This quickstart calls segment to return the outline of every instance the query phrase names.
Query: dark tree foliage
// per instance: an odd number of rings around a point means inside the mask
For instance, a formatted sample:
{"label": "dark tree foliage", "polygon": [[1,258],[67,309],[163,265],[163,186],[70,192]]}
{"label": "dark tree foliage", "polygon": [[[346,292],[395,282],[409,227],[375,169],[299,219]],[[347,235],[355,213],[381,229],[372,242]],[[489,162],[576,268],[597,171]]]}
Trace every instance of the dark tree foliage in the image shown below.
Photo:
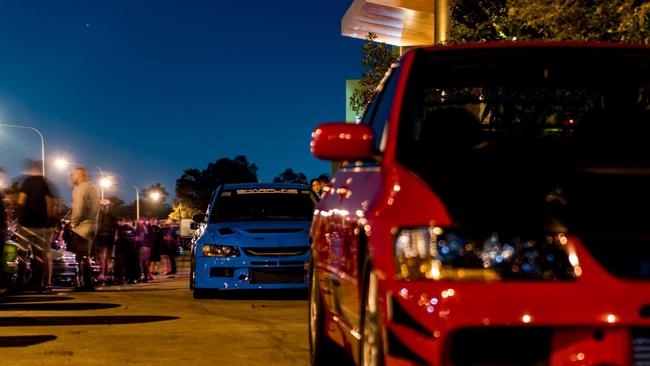
{"label": "dark tree foliage", "polygon": [[[155,183],[142,190],[140,195],[141,201],[141,214],[148,217],[165,218],[169,215],[172,209],[170,205],[166,203],[169,194],[165,188],[159,183]],[[154,200],[151,195],[154,191],[160,194],[159,200]]]}
{"label": "dark tree foliage", "polygon": [[361,115],[372,98],[377,87],[392,64],[398,60],[398,56],[388,44],[375,42],[377,36],[373,33],[369,33],[366,38],[367,41],[362,48],[362,52],[363,56],[362,61],[363,71],[358,87],[354,90],[349,102],[352,110]]}
{"label": "dark tree foliage", "polygon": [[273,179],[273,183],[288,183],[303,184],[307,184],[307,178],[305,174],[300,172],[294,172],[292,169],[288,168],[279,175]]}
{"label": "dark tree foliage", "polygon": [[646,1],[632,0],[508,0],[454,0],[451,4],[452,19],[450,29],[450,43],[478,42],[483,41],[538,40],[578,41],[605,41],[639,43],[650,43],[650,3]]}
{"label": "dark tree foliage", "polygon": [[218,186],[225,184],[257,182],[257,173],[258,167],[254,164],[250,164],[245,156],[240,155],[232,159],[226,158],[222,158],[211,163],[204,169],[186,169],[183,174],[176,182],[176,198],[181,201],[183,205],[200,211],[204,211],[210,203],[213,193]]}

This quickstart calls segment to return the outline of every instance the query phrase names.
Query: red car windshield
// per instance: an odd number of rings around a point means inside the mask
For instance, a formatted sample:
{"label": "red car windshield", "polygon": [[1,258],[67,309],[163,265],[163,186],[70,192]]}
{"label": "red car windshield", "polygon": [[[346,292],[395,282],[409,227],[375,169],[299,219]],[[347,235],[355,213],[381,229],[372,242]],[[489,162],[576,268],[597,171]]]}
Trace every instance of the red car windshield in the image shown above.
{"label": "red car windshield", "polygon": [[488,233],[493,231],[518,232],[566,232],[579,235],[589,242],[592,251],[611,256],[613,252],[632,250],[640,259],[611,270],[622,276],[650,278],[650,244],[644,242],[650,235],[647,211],[650,203],[650,50],[575,48],[514,48],[512,49],[434,52],[418,51],[406,93],[399,134],[398,158],[401,163],[424,179],[444,201],[457,227]]}

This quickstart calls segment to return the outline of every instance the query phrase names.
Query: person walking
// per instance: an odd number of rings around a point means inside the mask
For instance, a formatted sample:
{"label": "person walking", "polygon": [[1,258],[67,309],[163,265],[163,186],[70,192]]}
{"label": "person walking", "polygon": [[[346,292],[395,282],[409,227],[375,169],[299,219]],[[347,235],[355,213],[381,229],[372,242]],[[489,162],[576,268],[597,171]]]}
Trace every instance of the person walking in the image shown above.
{"label": "person walking", "polygon": [[50,253],[54,230],[52,225],[56,217],[55,193],[42,174],[42,162],[35,160],[25,160],[25,175],[19,183],[15,214],[18,220],[18,227],[16,231],[17,242],[22,245],[31,249],[35,260],[31,283],[31,287],[42,292],[52,291],[52,259]]}
{"label": "person walking", "polygon": [[100,202],[101,207],[99,217],[96,251],[100,266],[100,272],[98,280],[99,284],[102,285],[107,281],[108,275],[108,269],[111,258],[113,254],[114,247],[117,229],[118,227],[117,220],[110,210],[110,201],[105,199]]}
{"label": "person walking", "polygon": [[139,275],[143,275],[142,282],[147,282],[153,280],[149,267],[152,247],[152,230],[148,222],[146,217],[141,217],[137,223],[136,234],[136,243],[138,251]]}
{"label": "person walking", "polygon": [[94,241],[96,237],[98,228],[99,202],[99,193],[95,186],[90,183],[88,179],[88,174],[86,168],[76,168],[70,176],[71,183],[74,187],[72,194],[72,208],[70,224],[72,232],[71,242],[73,251],[76,254],[79,265],[79,271],[82,277],[82,283],[74,291],[95,291],[92,279],[92,271],[90,259],[90,255]]}

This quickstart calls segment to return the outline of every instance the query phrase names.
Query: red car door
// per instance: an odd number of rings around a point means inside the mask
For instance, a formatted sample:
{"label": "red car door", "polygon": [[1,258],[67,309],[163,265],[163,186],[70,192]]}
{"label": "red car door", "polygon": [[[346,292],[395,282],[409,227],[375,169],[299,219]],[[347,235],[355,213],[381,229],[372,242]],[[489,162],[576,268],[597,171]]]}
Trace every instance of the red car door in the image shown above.
{"label": "red car door", "polygon": [[[367,220],[366,215],[371,205],[377,200],[382,188],[382,170],[379,161],[346,163],[336,172],[329,190],[320,202],[313,228],[313,238],[318,241],[315,246],[316,265],[323,281],[323,289],[328,309],[345,328],[354,333],[360,329],[361,278],[366,252],[366,238]],[[367,109],[363,122],[370,125],[373,130],[376,151],[379,157],[384,148],[385,133],[398,77],[393,72]]]}

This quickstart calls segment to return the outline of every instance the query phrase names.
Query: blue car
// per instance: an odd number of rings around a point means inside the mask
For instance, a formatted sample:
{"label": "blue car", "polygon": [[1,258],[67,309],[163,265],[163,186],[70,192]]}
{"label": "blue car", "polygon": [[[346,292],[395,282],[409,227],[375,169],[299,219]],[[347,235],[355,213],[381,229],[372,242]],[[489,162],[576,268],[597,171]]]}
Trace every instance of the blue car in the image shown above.
{"label": "blue car", "polygon": [[200,236],[193,245],[190,278],[190,287],[195,298],[203,298],[215,290],[260,289],[306,289],[310,257],[309,233],[314,207],[318,200],[316,195],[307,185],[247,183],[243,184],[223,185],[216,191],[208,214]]}

